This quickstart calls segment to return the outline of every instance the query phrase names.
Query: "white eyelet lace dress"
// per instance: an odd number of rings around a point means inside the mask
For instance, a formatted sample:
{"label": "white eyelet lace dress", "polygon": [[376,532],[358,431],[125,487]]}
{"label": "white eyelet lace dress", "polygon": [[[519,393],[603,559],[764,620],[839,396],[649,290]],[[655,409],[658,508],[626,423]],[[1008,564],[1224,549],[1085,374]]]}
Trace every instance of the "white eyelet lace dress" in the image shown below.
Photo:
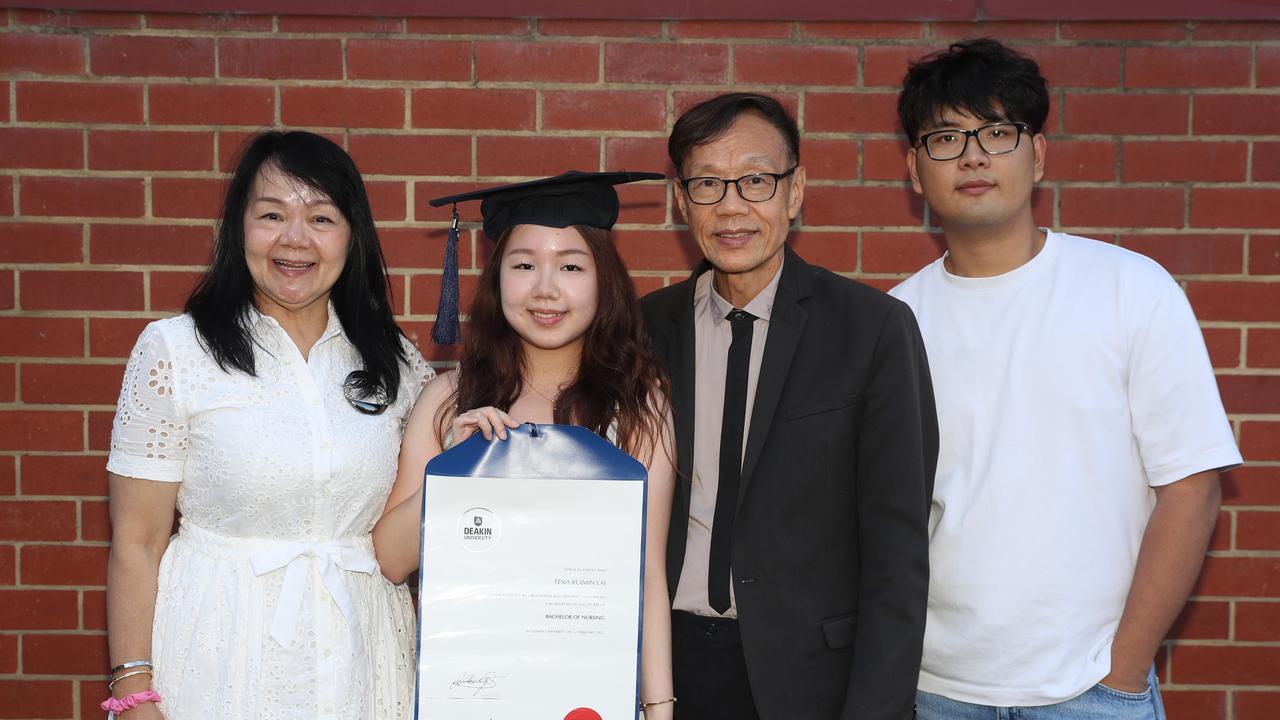
{"label": "white eyelet lace dress", "polygon": [[305,360],[276,320],[256,312],[253,330],[258,377],[221,370],[200,344],[188,315],[151,323],[142,334],[128,362],[113,431],[108,470],[124,477],[182,483],[177,501],[182,523],[162,559],[153,631],[154,688],[163,698],[160,708],[168,720],[388,719],[409,717],[412,709],[415,622],[408,589],[388,582],[376,566],[370,536],[394,481],[404,421],[422,385],[433,374],[411,343],[403,341],[408,358],[395,403],[380,415],[361,415],[346,402],[341,386],[348,373],[363,366],[330,307],[328,328]]}

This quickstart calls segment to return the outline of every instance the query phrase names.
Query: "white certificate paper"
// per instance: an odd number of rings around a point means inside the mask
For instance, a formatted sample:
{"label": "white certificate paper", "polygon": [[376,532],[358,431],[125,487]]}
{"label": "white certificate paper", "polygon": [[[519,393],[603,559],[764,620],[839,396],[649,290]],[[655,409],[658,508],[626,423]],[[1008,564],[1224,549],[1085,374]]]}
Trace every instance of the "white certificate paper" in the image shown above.
{"label": "white certificate paper", "polygon": [[645,485],[644,481],[432,475],[425,477],[420,607],[417,717],[427,720],[633,720],[636,716],[641,599]]}

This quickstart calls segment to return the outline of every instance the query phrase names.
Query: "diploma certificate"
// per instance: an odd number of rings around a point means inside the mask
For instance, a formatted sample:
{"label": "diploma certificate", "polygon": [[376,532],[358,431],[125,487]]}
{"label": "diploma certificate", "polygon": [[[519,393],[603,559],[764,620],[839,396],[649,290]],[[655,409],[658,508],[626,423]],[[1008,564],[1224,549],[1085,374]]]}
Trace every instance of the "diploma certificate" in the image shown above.
{"label": "diploma certificate", "polygon": [[588,430],[563,426],[524,426],[509,432],[508,440],[487,442],[478,434],[448,452],[457,456],[429,464],[424,484],[417,691],[417,717],[427,720],[561,720],[633,720],[636,716],[643,555],[645,484],[643,466]]}

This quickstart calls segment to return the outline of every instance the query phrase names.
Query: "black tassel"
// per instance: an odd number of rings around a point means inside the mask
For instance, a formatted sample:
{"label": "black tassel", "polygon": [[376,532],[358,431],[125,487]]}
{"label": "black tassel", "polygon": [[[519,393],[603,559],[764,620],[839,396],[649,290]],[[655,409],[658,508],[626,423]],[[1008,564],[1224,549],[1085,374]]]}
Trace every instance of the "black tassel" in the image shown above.
{"label": "black tassel", "polygon": [[442,345],[458,344],[460,337],[459,306],[459,285],[457,248],[459,239],[458,214],[455,204],[452,214],[452,224],[448,234],[445,251],[440,295],[432,337],[434,343]]}

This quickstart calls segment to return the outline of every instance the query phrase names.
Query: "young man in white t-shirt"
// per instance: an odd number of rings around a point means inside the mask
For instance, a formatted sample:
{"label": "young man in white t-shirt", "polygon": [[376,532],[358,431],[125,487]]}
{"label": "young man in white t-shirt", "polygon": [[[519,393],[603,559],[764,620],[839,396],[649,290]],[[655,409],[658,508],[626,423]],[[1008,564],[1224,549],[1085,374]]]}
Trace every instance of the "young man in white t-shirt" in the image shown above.
{"label": "young man in white t-shirt", "polygon": [[1182,290],[1157,263],[1113,245],[1042,229],[1032,217],[1032,189],[1043,174],[1048,146],[1043,131],[1049,95],[1035,62],[990,39],[963,41],[910,66],[899,100],[900,119],[912,146],[906,157],[912,183],[945,233],[947,253],[890,292],[913,308],[925,339],[937,402],[941,444],[930,523],[931,588],[917,704],[920,720],[1128,718],[1164,718],[1152,665],[1158,646],[1187,599],[1215,524],[1220,500],[1218,471],[1241,463],[1198,325]]}

